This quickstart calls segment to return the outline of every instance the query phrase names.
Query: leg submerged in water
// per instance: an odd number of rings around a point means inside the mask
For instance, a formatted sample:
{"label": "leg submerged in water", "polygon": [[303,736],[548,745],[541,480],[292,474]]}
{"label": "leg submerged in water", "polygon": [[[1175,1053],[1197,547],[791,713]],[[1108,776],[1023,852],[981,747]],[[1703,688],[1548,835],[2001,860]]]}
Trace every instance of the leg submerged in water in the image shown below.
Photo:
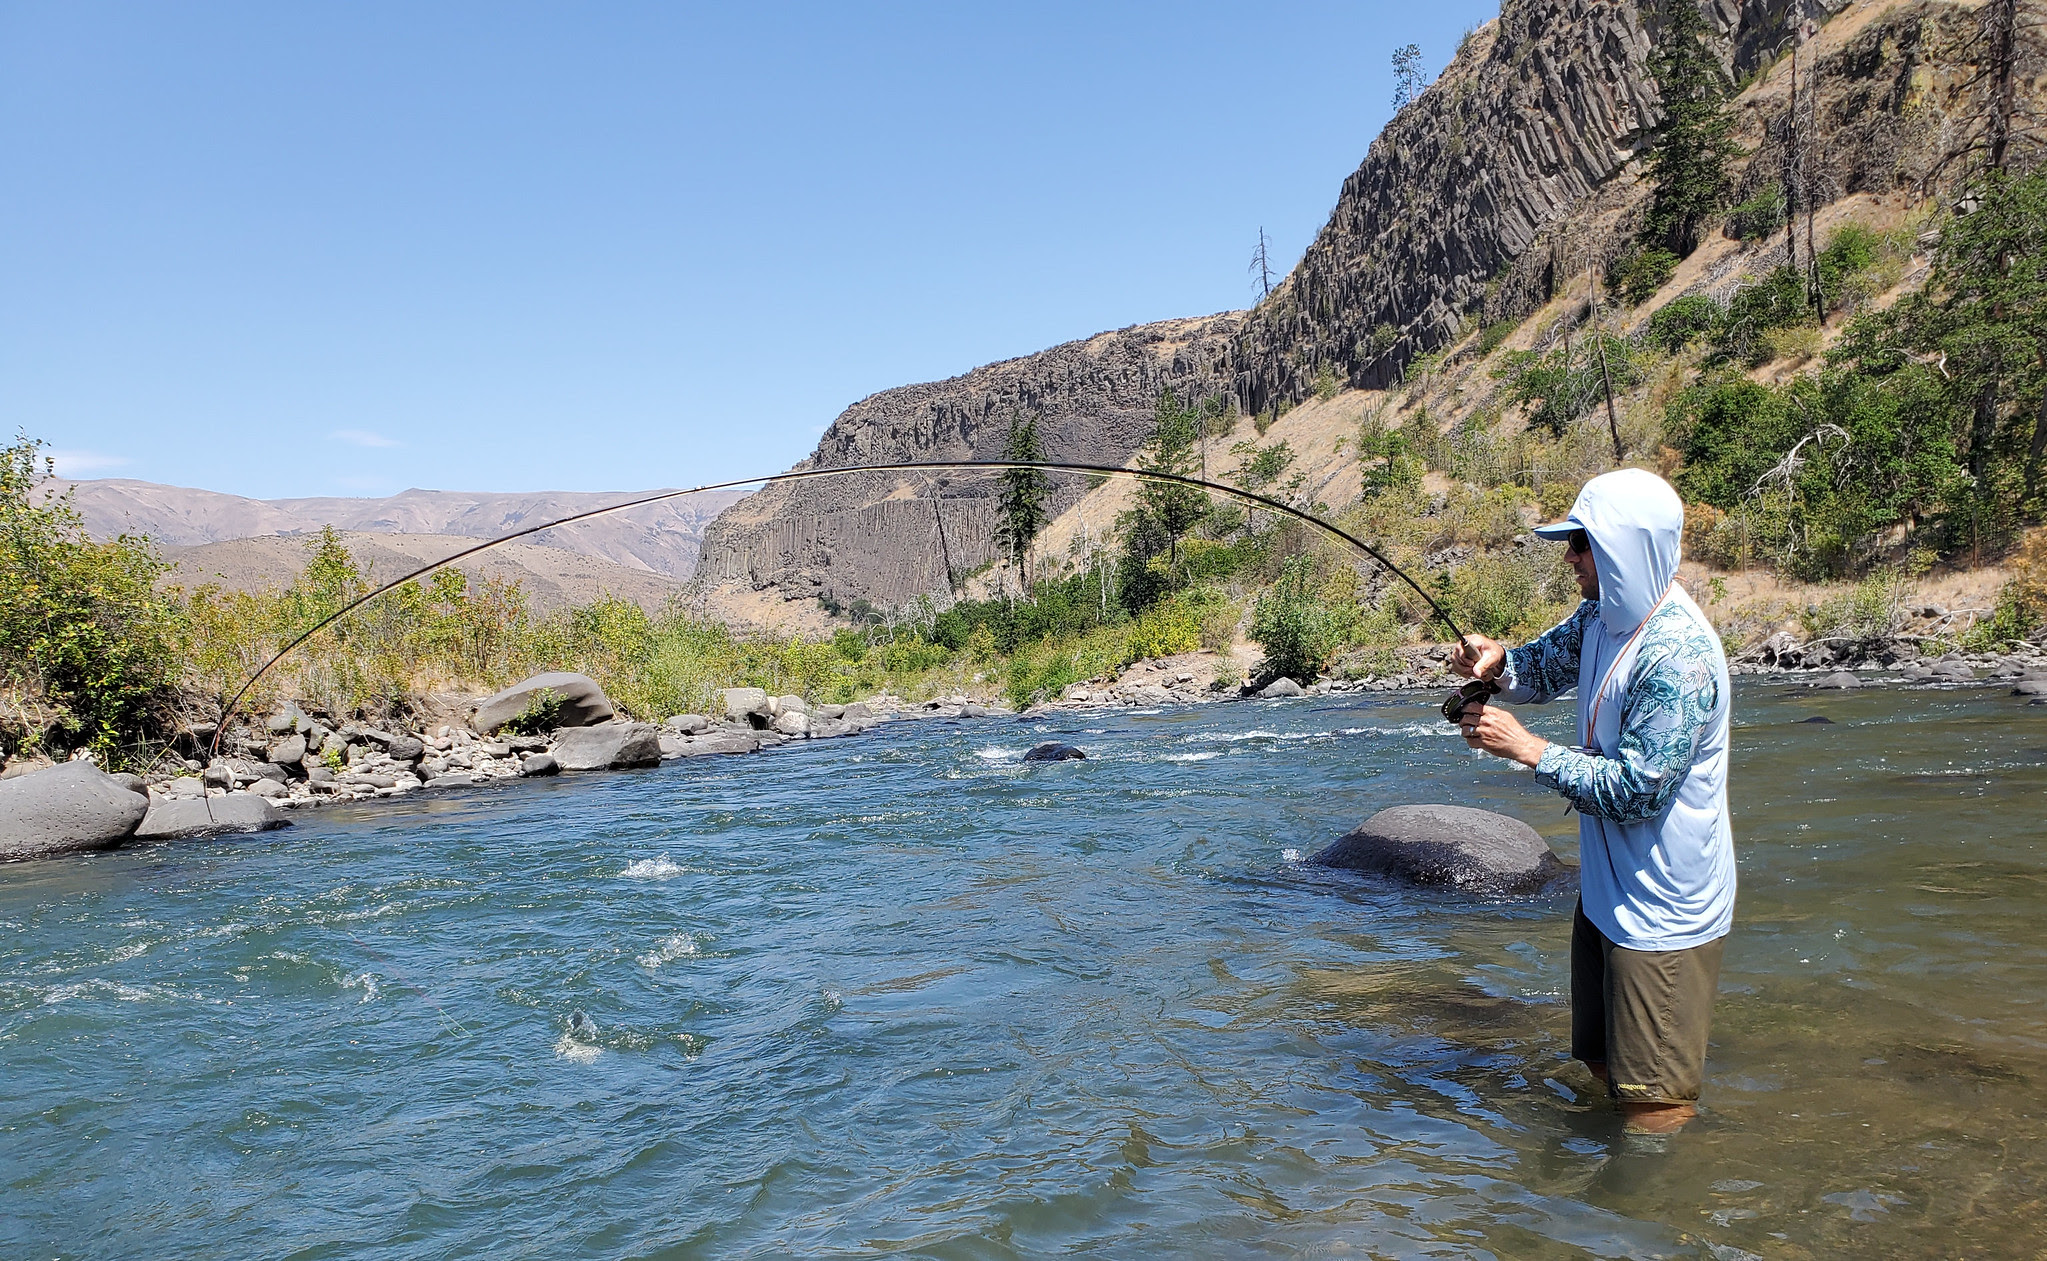
{"label": "leg submerged in water", "polygon": [[1711,1014],[1725,939],[1686,950],[1647,952],[1615,947],[1578,909],[1574,917],[1572,951],[1572,1052],[1619,1102],[1629,1131],[1654,1134],[1675,1133],[1697,1114]]}

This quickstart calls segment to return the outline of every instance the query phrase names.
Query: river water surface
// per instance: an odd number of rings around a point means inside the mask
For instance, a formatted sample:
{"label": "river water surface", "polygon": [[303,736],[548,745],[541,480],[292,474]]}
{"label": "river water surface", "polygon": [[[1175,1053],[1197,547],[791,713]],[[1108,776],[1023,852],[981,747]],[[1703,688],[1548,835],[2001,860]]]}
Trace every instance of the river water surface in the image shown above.
{"label": "river water surface", "polygon": [[[1716,1017],[1704,1117],[1663,1148],[1628,1139],[1566,1050],[1569,893],[1482,904],[1400,890],[1298,861],[1381,806],[1425,800],[1480,805],[1526,818],[1574,860],[1575,820],[1521,771],[1467,752],[1423,695],[1377,695],[1016,721],[896,724],[854,741],[300,815],[288,831],[0,867],[0,1255],[29,1257],[460,1257],[931,1256],[1923,1257],[2035,1255],[2047,1243],[2041,1110],[2047,1086],[2047,713],[1989,689],[1821,694],[1745,680],[1738,696],[1734,791],[1742,886]],[[1082,744],[1090,762],[1024,766],[1021,750],[1052,735]],[[1562,737],[1563,704],[1536,725]]]}

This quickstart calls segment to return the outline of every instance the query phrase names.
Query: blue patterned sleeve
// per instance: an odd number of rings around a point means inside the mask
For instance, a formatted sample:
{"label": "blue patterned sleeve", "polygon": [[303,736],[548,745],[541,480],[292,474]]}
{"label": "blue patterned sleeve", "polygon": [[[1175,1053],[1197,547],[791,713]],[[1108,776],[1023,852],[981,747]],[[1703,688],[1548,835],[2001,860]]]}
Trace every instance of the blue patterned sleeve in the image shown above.
{"label": "blue patterned sleeve", "polygon": [[[1551,743],[1536,766],[1537,781],[1560,792],[1583,813],[1625,823],[1652,819],[1662,812],[1689,772],[1697,747],[1719,703],[1719,686],[1710,646],[1695,632],[1659,651],[1645,668],[1638,667],[1625,695],[1618,745],[1611,756],[1592,756]],[[1659,645],[1645,644],[1645,656]]]}
{"label": "blue patterned sleeve", "polygon": [[1597,616],[1597,601],[1582,602],[1566,620],[1525,645],[1509,650],[1500,680],[1502,701],[1514,704],[1544,703],[1577,685],[1583,639],[1589,618]]}

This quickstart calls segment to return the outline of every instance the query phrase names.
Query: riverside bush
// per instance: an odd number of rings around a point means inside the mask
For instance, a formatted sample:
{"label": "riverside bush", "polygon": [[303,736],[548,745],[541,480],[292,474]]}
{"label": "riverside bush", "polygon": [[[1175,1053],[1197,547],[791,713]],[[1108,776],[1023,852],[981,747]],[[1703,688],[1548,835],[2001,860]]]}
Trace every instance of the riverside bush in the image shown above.
{"label": "riverside bush", "polygon": [[2000,590],[1991,617],[1974,624],[1964,638],[1964,646],[1974,651],[1994,651],[2026,638],[2047,624],[2047,528],[2036,528],[2030,532],[2011,558],[2009,579]]}
{"label": "riverside bush", "polygon": [[154,586],[167,567],[147,540],[124,535],[107,543],[91,541],[68,495],[51,496],[44,486],[55,474],[39,443],[24,436],[0,454],[0,703],[0,753],[35,748],[59,755],[76,748],[87,748],[111,761],[122,761],[167,719],[180,656],[175,611]]}
{"label": "riverside bush", "polygon": [[1336,646],[1337,637],[1328,608],[1314,588],[1312,559],[1304,554],[1284,561],[1277,583],[1259,597],[1254,608],[1250,635],[1265,651],[1258,675],[1263,678],[1289,677],[1300,683],[1312,683]]}

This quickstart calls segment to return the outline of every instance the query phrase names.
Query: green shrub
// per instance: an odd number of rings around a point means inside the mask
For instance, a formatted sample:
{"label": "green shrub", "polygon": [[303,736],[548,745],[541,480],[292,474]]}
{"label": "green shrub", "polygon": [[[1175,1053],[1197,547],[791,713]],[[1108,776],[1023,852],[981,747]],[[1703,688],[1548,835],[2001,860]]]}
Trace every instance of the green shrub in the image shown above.
{"label": "green shrub", "polygon": [[1729,237],[1745,241],[1753,241],[1765,238],[1781,229],[1785,220],[1785,201],[1781,184],[1774,181],[1765,185],[1753,195],[1729,210],[1723,230]]}
{"label": "green shrub", "polygon": [[1480,332],[1475,345],[1476,356],[1481,359],[1489,355],[1501,345],[1515,330],[1518,326],[1513,320],[1501,320],[1486,326]]}
{"label": "green shrub", "polygon": [[[1424,470],[1423,461],[1411,451],[1405,430],[1386,426],[1377,411],[1367,414],[1361,423],[1356,444],[1361,464],[1362,489],[1365,497],[1371,497],[1398,488],[1419,486]],[[1427,427],[1430,423],[1424,413],[1414,423]]]}
{"label": "green shrub", "polygon": [[1130,660],[1139,660],[1168,656],[1195,651],[1201,647],[1201,624],[1193,610],[1184,601],[1174,600],[1158,605],[1146,611],[1132,623],[1128,638]]}
{"label": "green shrub", "polygon": [[1879,570],[1848,589],[1833,594],[1806,610],[1800,618],[1808,637],[1842,639],[1861,644],[1873,643],[1896,634],[1903,624],[1903,603],[1909,591],[1908,583],[1902,574],[1893,570]]}
{"label": "green shrub", "polygon": [[115,763],[132,756],[166,721],[181,654],[174,609],[154,586],[167,567],[147,539],[124,536],[108,542],[91,541],[68,494],[49,497],[41,488],[55,474],[39,443],[24,436],[0,454],[0,689],[11,715],[0,723],[0,752],[35,746],[57,754],[84,747]]}
{"label": "green shrub", "polygon": [[1706,294],[1686,294],[1671,301],[1650,317],[1645,339],[1648,344],[1669,354],[1677,354],[1694,341],[1711,336],[1719,327],[1726,310],[1716,301]]}
{"label": "green shrub", "polygon": [[552,688],[541,688],[532,693],[526,706],[516,715],[505,723],[502,729],[513,734],[536,735],[551,731],[560,726],[560,712],[564,701]]}
{"label": "green shrub", "polygon": [[1305,684],[1314,680],[1335,647],[1335,636],[1329,611],[1314,588],[1312,562],[1308,556],[1296,556],[1284,562],[1278,581],[1256,601],[1249,636],[1265,650],[1259,673],[1262,678],[1288,677]]}
{"label": "green shrub", "polygon": [[1717,357],[1756,366],[1768,360],[1770,349],[1763,335],[1771,330],[1816,322],[1807,296],[1805,279],[1796,268],[1778,267],[1754,282],[1740,287],[1730,301],[1715,341]]}
{"label": "green shrub", "polygon": [[[1597,345],[1579,345],[1542,354],[1532,351],[1511,353],[1493,376],[1507,380],[1507,400],[1525,406],[1530,427],[1557,437],[1603,400],[1608,376],[1616,395],[1640,383],[1643,374],[1627,340],[1604,333],[1591,335],[1600,339]],[[1603,348],[1606,368],[1603,375],[1599,354]]]}
{"label": "green shrub", "polygon": [[2047,623],[2047,529],[2035,529],[2015,552],[2010,565],[2011,576],[2000,590],[1991,617],[1973,625],[1963,639],[1963,646],[1973,651],[1996,651],[2026,638]]}
{"label": "green shrub", "polygon": [[1554,626],[1577,601],[1574,586],[1564,595],[1568,576],[1554,547],[1507,552],[1486,552],[1459,567],[1450,583],[1451,602],[1465,628],[1494,638],[1525,639]]}
{"label": "green shrub", "polygon": [[1285,440],[1268,447],[1262,447],[1253,442],[1241,442],[1232,446],[1231,452],[1242,458],[1236,476],[1237,485],[1246,490],[1259,491],[1275,482],[1295,460],[1296,456]]}
{"label": "green shrub", "polygon": [[1608,278],[1609,287],[1629,305],[1639,305],[1655,295],[1673,276],[1679,261],[1676,255],[1665,249],[1651,246],[1637,246],[1630,249],[1617,260]]}

